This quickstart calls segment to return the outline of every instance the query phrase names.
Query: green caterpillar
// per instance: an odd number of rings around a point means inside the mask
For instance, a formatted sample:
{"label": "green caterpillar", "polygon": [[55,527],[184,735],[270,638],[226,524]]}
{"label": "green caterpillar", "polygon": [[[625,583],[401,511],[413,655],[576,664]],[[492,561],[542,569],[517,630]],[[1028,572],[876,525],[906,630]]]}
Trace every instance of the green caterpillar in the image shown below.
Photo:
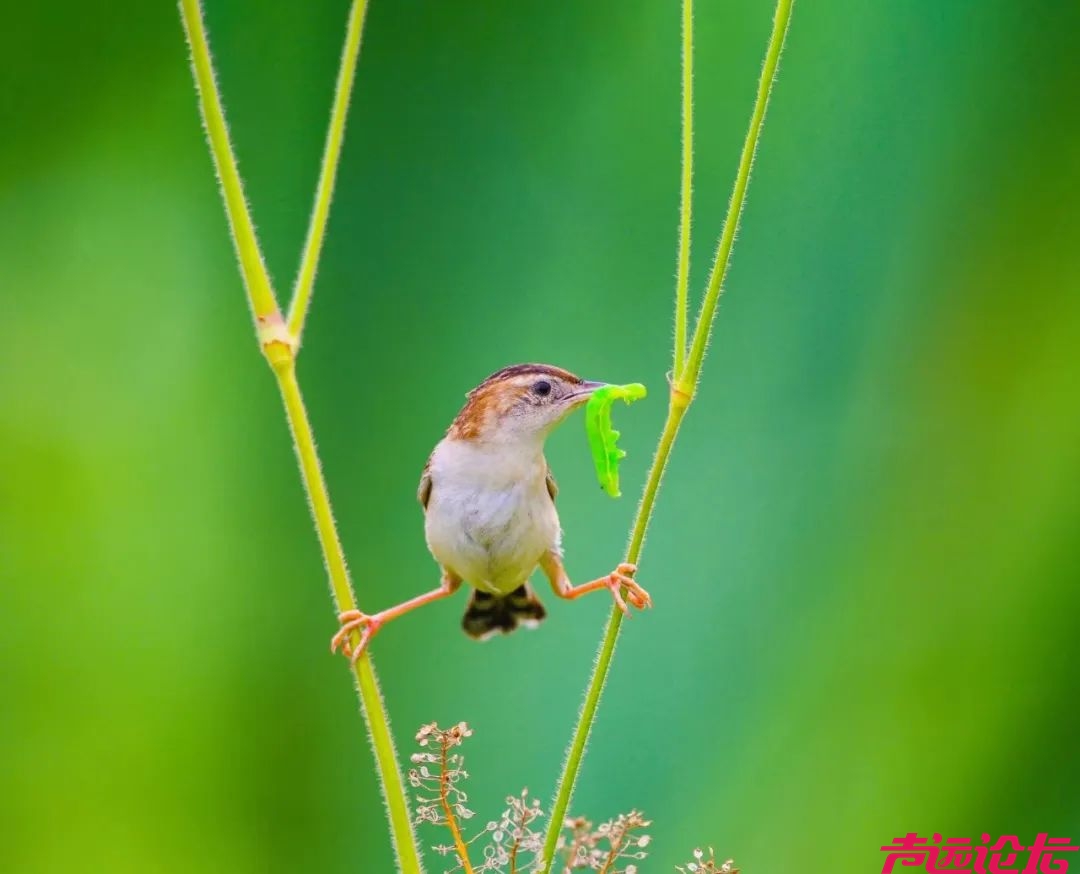
{"label": "green caterpillar", "polygon": [[585,419],[587,436],[591,449],[598,480],[604,491],[614,498],[620,497],[618,468],[619,462],[627,454],[616,445],[620,433],[612,428],[611,408],[615,400],[622,399],[628,404],[646,396],[646,388],[641,384],[636,383],[624,385],[607,385],[593,392],[587,403]]}

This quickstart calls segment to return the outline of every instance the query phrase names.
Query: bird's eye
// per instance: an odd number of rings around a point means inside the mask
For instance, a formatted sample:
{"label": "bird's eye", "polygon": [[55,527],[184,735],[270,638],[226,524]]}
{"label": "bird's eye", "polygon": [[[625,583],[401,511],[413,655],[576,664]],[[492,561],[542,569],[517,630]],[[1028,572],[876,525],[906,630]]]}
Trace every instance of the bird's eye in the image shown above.
{"label": "bird's eye", "polygon": [[533,385],[532,389],[535,394],[541,397],[549,396],[552,390],[552,386],[550,382],[546,380],[540,380]]}

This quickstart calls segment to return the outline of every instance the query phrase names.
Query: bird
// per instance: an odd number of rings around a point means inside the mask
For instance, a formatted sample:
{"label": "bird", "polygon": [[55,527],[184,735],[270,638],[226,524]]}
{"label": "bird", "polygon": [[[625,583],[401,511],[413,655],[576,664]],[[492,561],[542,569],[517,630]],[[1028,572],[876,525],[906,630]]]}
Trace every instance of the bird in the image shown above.
{"label": "bird", "polygon": [[[440,586],[373,615],[350,609],[339,614],[340,628],[331,640],[331,650],[341,649],[354,665],[375,635],[387,623],[419,607],[454,595],[465,583],[473,588],[461,624],[467,636],[480,641],[524,627],[537,627],[547,612],[528,581],[539,567],[557,597],[572,600],[593,591],[609,591],[616,607],[629,616],[631,606],[640,610],[653,606],[650,595],[633,579],[637,566],[623,562],[606,575],[579,585],[571,584],[563,563],[562,530],[555,504],[558,488],[544,455],[545,441],[552,431],[606,383],[585,380],[568,371],[548,364],[526,363],[504,367],[486,378],[466,395],[466,402],[431,453],[421,475],[417,496],[424,512],[425,541],[441,571]],[[351,645],[352,633],[359,632],[358,645]]]}

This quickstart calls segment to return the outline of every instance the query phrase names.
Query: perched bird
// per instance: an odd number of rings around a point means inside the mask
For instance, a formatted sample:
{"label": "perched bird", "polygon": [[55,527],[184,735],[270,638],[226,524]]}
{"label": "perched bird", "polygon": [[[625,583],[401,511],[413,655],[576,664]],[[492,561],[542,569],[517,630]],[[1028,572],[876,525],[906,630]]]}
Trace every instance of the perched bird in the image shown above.
{"label": "perched bird", "polygon": [[[528,584],[529,578],[539,565],[559,598],[573,599],[592,591],[608,589],[620,610],[629,615],[628,603],[639,609],[651,606],[650,595],[631,578],[637,568],[625,563],[601,578],[575,586],[567,576],[562,560],[560,523],[555,504],[557,488],[544,456],[545,438],[576,408],[605,383],[586,381],[558,367],[541,364],[518,364],[494,373],[467,394],[467,401],[428,459],[419,484],[418,498],[424,510],[427,547],[442,569],[441,586],[374,615],[351,610],[340,614],[341,627],[331,642],[332,650],[341,647],[354,663],[377,631],[389,621],[423,605],[454,594],[464,581],[474,588],[461,623],[466,634],[476,640],[515,630],[519,626],[533,627],[545,618],[545,609]],[[360,631],[360,645],[353,650],[348,638],[353,631]]]}

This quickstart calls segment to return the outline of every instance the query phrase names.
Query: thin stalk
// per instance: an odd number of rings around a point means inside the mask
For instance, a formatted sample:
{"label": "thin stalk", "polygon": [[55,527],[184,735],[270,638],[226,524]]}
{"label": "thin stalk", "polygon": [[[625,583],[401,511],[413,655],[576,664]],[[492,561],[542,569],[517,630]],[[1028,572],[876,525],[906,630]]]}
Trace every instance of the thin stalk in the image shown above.
{"label": "thin stalk", "polygon": [[682,372],[686,356],[688,311],[688,293],[691,247],[692,192],[693,164],[693,0],[683,0],[682,37],[682,150],[680,220],[676,288],[673,376],[677,380]]}
{"label": "thin stalk", "polygon": [[[696,326],[684,372],[673,381],[668,413],[633,525],[625,561],[638,564],[664,471],[676,437],[696,388],[712,322],[744,203],[754,154],[758,144],[767,106],[788,27],[794,0],[778,0],[772,30],[760,79],[753,113],[744,143],[732,195],[705,299]],[[613,607],[604,635],[556,792],[544,848],[544,874],[551,872],[559,833],[566,816],[587,742],[610,667],[622,622],[622,613]]]}
{"label": "thin stalk", "polygon": [[300,267],[288,313],[287,326],[298,347],[300,345],[326,229],[344,135],[347,115],[361,43],[367,0],[354,0],[350,12],[345,40],[313,209]]}
{"label": "thin stalk", "polygon": [[[328,573],[337,612],[356,609],[356,604],[328,493],[315,446],[314,438],[295,371],[295,358],[287,347],[277,344],[266,351],[277,378]],[[400,870],[406,872],[419,872],[421,868],[406,795],[389,721],[370,654],[366,649],[354,667],[360,700],[375,758]],[[351,643],[355,648],[359,643],[359,634],[353,634]]]}
{"label": "thin stalk", "polygon": [[277,313],[278,309],[267,270],[263,260],[230,141],[228,130],[218,91],[200,6],[198,0],[181,0],[182,19],[191,53],[191,62],[201,109],[201,114],[221,187],[232,237],[254,315],[258,319],[265,319]]}
{"label": "thin stalk", "polygon": [[[565,820],[589,736],[613,657],[623,618],[622,611],[612,608],[570,746],[568,750],[554,801],[544,848],[544,874],[551,870],[560,831]],[[687,408],[687,403],[676,403],[677,397],[673,394],[669,411],[653,461],[648,474],[645,488],[634,522],[626,555],[626,562],[637,564],[642,550],[646,532],[672,446]]]}
{"label": "thin stalk", "polygon": [[[215,78],[199,0],[180,0],[180,12],[191,53],[200,109],[207,132],[211,154],[221,182],[226,212],[254,316],[260,347],[276,375],[338,612],[355,609],[356,605],[327,490],[295,371],[296,342],[281,316],[254,231],[232,148]],[[408,874],[419,874],[422,869],[387,714],[370,657],[366,653],[357,663],[355,671],[361,707],[375,755],[377,771],[386,806],[399,870]],[[358,635],[353,636],[353,646],[359,643]]]}
{"label": "thin stalk", "polygon": [[474,874],[474,870],[469,858],[467,846],[462,836],[449,795],[450,780],[448,758],[448,745],[444,742],[441,748],[440,793],[440,802],[444,812],[447,826],[451,834],[455,849],[465,874]]}
{"label": "thin stalk", "polygon": [[691,396],[698,382],[700,371],[712,330],[717,303],[721,294],[744,205],[752,168],[790,18],[794,0],[777,0],[773,29],[759,81],[754,108],[749,128],[742,150],[732,195],[708,282],[707,289],[696,324],[686,370],[678,380],[679,389]]}
{"label": "thin stalk", "polygon": [[521,818],[518,829],[518,833],[515,837],[509,853],[509,874],[519,874],[519,870],[517,864],[517,858],[521,841],[521,838],[524,833],[527,822],[527,816],[528,812],[523,803],[522,808]]}

